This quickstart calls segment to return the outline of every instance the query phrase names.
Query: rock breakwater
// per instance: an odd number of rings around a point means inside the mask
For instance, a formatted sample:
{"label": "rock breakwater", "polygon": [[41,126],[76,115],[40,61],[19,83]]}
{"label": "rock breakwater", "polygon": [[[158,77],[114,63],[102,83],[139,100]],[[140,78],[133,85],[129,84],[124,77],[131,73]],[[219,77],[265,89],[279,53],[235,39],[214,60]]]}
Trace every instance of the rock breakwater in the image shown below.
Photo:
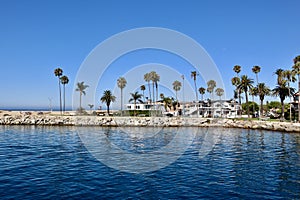
{"label": "rock breakwater", "polygon": [[114,117],[92,116],[67,116],[53,115],[49,113],[32,113],[10,112],[0,112],[0,125],[29,125],[52,126],[57,126],[61,125],[68,126],[114,126],[112,127],[121,126],[129,126],[152,127],[221,127],[232,128],[255,129],[259,129],[279,131],[288,132],[295,132],[300,133],[300,123],[281,122],[259,121],[255,121],[228,119],[218,119],[196,118],[188,118],[166,117]]}

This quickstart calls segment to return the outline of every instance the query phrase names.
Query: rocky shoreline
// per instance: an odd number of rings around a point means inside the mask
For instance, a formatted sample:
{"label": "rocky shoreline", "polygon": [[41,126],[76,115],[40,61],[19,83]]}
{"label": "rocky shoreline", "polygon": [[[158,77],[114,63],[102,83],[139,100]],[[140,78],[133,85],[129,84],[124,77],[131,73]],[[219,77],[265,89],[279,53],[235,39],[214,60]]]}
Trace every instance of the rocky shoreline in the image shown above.
{"label": "rocky shoreline", "polygon": [[126,126],[153,127],[221,127],[232,128],[255,129],[271,130],[275,131],[290,132],[300,133],[300,123],[281,122],[259,121],[238,120],[232,119],[215,119],[199,118],[155,117],[115,117],[93,116],[61,116],[58,114],[35,112],[34,113],[30,112],[25,113],[19,112],[0,112],[0,125],[25,125],[48,126],[103,126],[107,127]]}

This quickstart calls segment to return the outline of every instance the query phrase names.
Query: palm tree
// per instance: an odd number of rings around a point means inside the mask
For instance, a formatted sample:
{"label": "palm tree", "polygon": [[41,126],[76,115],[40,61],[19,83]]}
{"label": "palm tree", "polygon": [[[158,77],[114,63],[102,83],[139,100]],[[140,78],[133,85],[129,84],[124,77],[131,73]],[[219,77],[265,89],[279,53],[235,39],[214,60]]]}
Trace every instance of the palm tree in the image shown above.
{"label": "palm tree", "polygon": [[289,91],[290,104],[289,108],[290,112],[290,119],[292,122],[291,104],[292,106],[291,102],[291,98],[290,87],[290,82],[295,82],[296,80],[295,76],[295,72],[291,70],[285,70],[283,73],[283,75],[287,80]]}
{"label": "palm tree", "polygon": [[277,85],[272,91],[273,95],[278,96],[279,96],[281,103],[281,120],[285,119],[284,118],[284,102],[285,98],[289,96],[290,93],[293,94],[295,90],[293,89],[295,88],[290,88],[286,86],[286,82],[288,81],[284,80],[283,80],[280,85]]}
{"label": "palm tree", "polygon": [[205,93],[206,89],[204,87],[200,87],[198,90],[201,95],[201,99],[203,102],[203,96]]}
{"label": "palm tree", "polygon": [[260,66],[253,66],[252,71],[254,74],[255,72],[256,78],[257,86],[258,84],[258,73],[260,72],[261,68]]}
{"label": "palm tree", "polygon": [[[255,73],[256,77],[256,84],[257,86],[259,82],[258,79],[258,73],[260,72],[261,68],[260,66],[253,66],[252,68],[252,72]],[[254,101],[254,96],[256,96],[256,94],[252,96],[253,98],[253,103]],[[254,103],[252,104],[253,106],[254,108]],[[257,89],[259,89],[258,86]],[[258,92],[257,90],[256,93]],[[254,109],[253,110],[254,112]]]}
{"label": "palm tree", "polygon": [[65,113],[65,85],[69,83],[69,80],[67,76],[63,76],[59,79],[61,79],[61,85],[62,83],[64,87],[63,88],[63,110]]}
{"label": "palm tree", "polygon": [[270,88],[265,85],[265,83],[259,83],[256,90],[260,100],[260,116],[264,115],[263,114],[263,104],[264,98],[265,96],[269,96],[271,92]]}
{"label": "palm tree", "polygon": [[219,96],[220,100],[221,100],[222,95],[223,97],[224,91],[222,88],[217,88],[215,91],[217,96]]}
{"label": "palm tree", "polygon": [[77,90],[80,94],[80,99],[79,106],[80,104],[79,108],[79,112],[82,112],[83,110],[82,105],[81,107],[82,103],[81,105],[82,101],[82,94],[85,95],[86,95],[85,89],[90,86],[84,84],[84,82],[78,82],[77,85],[76,92]]}
{"label": "palm tree", "polygon": [[254,97],[255,96],[257,96],[258,92],[257,93],[257,88],[256,87],[252,87],[251,89],[250,87],[249,93],[252,97],[252,103],[253,101],[252,106],[252,111],[254,115],[255,112]]}
{"label": "palm tree", "polygon": [[235,92],[236,93],[239,100],[239,104],[241,104],[241,95],[240,95],[242,91],[237,89],[237,87],[240,83],[240,78],[236,76],[237,77],[233,77],[231,80],[233,86],[234,85],[236,87]]}
{"label": "palm tree", "polygon": [[123,90],[126,86],[127,82],[125,78],[124,77],[120,77],[117,81],[117,84],[121,91],[121,117],[123,114]]}
{"label": "palm tree", "polygon": [[216,86],[216,82],[213,80],[209,80],[207,83],[207,90],[210,94],[211,92],[212,98],[213,100],[213,95],[214,89]]}
{"label": "palm tree", "polygon": [[56,68],[54,71],[55,76],[59,77],[58,78],[59,88],[59,94],[60,108],[60,112],[62,115],[62,105],[61,90],[61,81],[60,79],[63,73],[63,70],[60,68]]}
{"label": "palm tree", "polygon": [[107,109],[107,113],[109,117],[109,109],[111,102],[115,102],[116,98],[113,94],[112,96],[112,92],[109,90],[105,90],[102,97],[101,96],[100,100],[102,103],[106,103]]}
{"label": "palm tree", "polygon": [[145,85],[141,85],[140,88],[143,93],[143,99],[145,103],[145,97],[144,92],[146,89]]}
{"label": "palm tree", "polygon": [[246,100],[247,110],[248,120],[250,117],[249,105],[248,96],[248,90],[254,86],[252,86],[253,84],[253,79],[250,78],[246,75],[242,75],[240,84],[238,85],[237,89],[240,90],[244,91]]}
{"label": "palm tree", "polygon": [[150,103],[152,101],[151,94],[150,84],[151,78],[151,74],[150,73],[146,73],[145,75],[144,73],[144,79],[148,84],[149,93]]}
{"label": "palm tree", "polygon": [[[153,96],[154,102],[158,100],[158,82],[160,81],[160,77],[155,71],[151,71],[153,72],[150,72],[151,75],[151,79],[153,84]],[[156,92],[156,98],[155,100],[154,90],[154,86],[155,84]]]}
{"label": "palm tree", "polygon": [[191,73],[191,77],[194,81],[195,92],[196,96],[196,102],[198,102],[198,95],[196,81],[198,74],[196,71],[192,71]]}
{"label": "palm tree", "polygon": [[298,76],[298,122],[300,122],[300,95],[299,97],[300,93],[300,55],[296,57],[295,57],[293,61],[294,61],[293,69],[294,73],[296,73]]}
{"label": "palm tree", "polygon": [[176,94],[176,102],[178,100],[177,96],[177,92],[181,89],[181,85],[182,86],[180,81],[176,80],[173,82],[173,89],[175,90]]}
{"label": "palm tree", "polygon": [[[236,73],[236,77],[240,79],[239,74],[241,71],[241,66],[240,65],[236,65],[233,67],[233,71]],[[237,90],[239,100],[239,104],[241,104],[241,93],[244,91],[240,90]],[[237,85],[236,86],[237,88]]]}
{"label": "palm tree", "polygon": [[221,109],[221,117],[223,117],[223,111],[222,106],[223,108],[222,104],[223,105],[221,101],[221,98],[224,93],[224,90],[222,88],[218,88],[215,90],[217,97],[218,95],[220,99]]}
{"label": "palm tree", "polygon": [[300,55],[294,58],[294,64],[292,68],[293,68],[294,73],[298,75],[298,91],[300,91]]}
{"label": "palm tree", "polygon": [[142,96],[142,94],[140,94],[137,92],[133,93],[130,93],[131,97],[129,100],[129,102],[132,102],[133,100],[134,104],[134,116],[136,116],[136,104],[138,100],[139,102],[142,103],[144,102],[141,100]]}

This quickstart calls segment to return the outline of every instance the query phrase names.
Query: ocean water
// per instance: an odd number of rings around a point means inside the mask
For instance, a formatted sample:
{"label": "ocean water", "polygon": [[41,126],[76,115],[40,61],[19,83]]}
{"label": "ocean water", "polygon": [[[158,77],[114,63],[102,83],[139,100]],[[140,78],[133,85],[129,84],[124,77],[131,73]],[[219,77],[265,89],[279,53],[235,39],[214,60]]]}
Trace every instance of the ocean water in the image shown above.
{"label": "ocean water", "polygon": [[45,127],[23,126],[0,126],[0,189],[1,199],[300,199],[300,134],[252,130],[208,128],[187,128],[183,129],[173,128],[156,129],[152,128],[112,128],[90,127]]}

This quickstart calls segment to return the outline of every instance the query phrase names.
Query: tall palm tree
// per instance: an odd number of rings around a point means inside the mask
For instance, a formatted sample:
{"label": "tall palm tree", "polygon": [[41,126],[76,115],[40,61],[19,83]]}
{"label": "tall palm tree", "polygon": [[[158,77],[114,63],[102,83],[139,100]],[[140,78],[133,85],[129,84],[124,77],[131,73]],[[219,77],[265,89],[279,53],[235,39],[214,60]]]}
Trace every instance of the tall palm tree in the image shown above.
{"label": "tall palm tree", "polygon": [[283,80],[280,85],[278,85],[272,90],[272,94],[275,96],[279,96],[281,103],[281,120],[284,120],[284,102],[285,98],[289,96],[289,93],[292,93],[293,94],[295,90],[293,89],[295,88],[291,88],[289,89],[286,84],[287,81],[285,80]]}
{"label": "tall palm tree", "polygon": [[120,77],[117,81],[117,84],[121,91],[121,117],[123,114],[123,90],[126,86],[127,82],[125,78],[124,77]]}
{"label": "tall palm tree", "polygon": [[260,66],[253,66],[252,71],[254,74],[255,72],[256,78],[257,86],[258,84],[258,73],[260,72],[261,68]]}
{"label": "tall palm tree", "polygon": [[223,107],[222,109],[223,105],[221,101],[221,97],[223,96],[224,92],[225,91],[221,88],[217,88],[215,91],[216,95],[219,96],[220,100],[221,108],[221,117],[223,117]]}
{"label": "tall palm tree", "polygon": [[67,76],[62,76],[61,79],[61,84],[63,84],[63,110],[65,113],[65,85],[69,83],[69,80]]}
{"label": "tall palm tree", "polygon": [[[242,67],[240,65],[236,65],[233,67],[233,71],[236,73],[236,77],[240,79],[239,72],[240,74]],[[241,104],[241,93],[244,92],[240,90],[236,90],[238,94],[239,104]]]}
{"label": "tall palm tree", "polygon": [[89,87],[89,86],[84,84],[84,82],[78,82],[77,85],[76,92],[77,90],[80,94],[79,111],[82,112],[83,110],[82,105],[81,107],[82,103],[82,94],[85,95],[86,95],[85,89]]}
{"label": "tall palm tree", "polygon": [[176,80],[175,80],[172,85],[173,85],[173,88],[176,93],[176,100],[177,102],[178,98],[177,94],[179,90],[180,90],[182,85],[180,81]]}
{"label": "tall palm tree", "polygon": [[204,87],[200,87],[198,90],[201,95],[201,99],[203,102],[203,96],[205,93],[206,89]]}
{"label": "tall palm tree", "polygon": [[297,80],[298,78],[298,95],[297,93],[298,97],[298,122],[300,122],[300,55],[296,57],[295,57],[293,61],[294,61],[293,70],[298,77]]}
{"label": "tall palm tree", "polygon": [[192,71],[191,73],[191,77],[194,81],[194,85],[196,97],[196,102],[198,102],[198,95],[196,81],[198,74],[196,71]]}
{"label": "tall palm tree", "polygon": [[213,95],[214,89],[216,86],[216,82],[213,80],[209,80],[207,83],[207,90],[210,94],[211,92],[212,98],[213,99],[214,98]]}
{"label": "tall palm tree", "polygon": [[[252,67],[252,71],[256,76],[256,84],[257,86],[259,82],[258,79],[258,73],[260,72],[261,68],[260,66],[254,66]],[[256,96],[256,94],[252,96],[253,98],[253,102],[254,102],[254,96]],[[258,87],[255,88],[260,89]],[[254,103],[253,103],[253,107],[254,107]],[[257,90],[256,92],[258,92]]]}
{"label": "tall palm tree", "polygon": [[233,86],[234,85],[236,87],[235,92],[237,95],[234,96],[237,96],[239,100],[239,104],[241,104],[241,93],[242,91],[237,89],[237,87],[240,83],[240,78],[236,76],[237,77],[233,77],[231,80]]}
{"label": "tall palm tree", "polygon": [[131,97],[129,100],[129,102],[134,102],[134,116],[136,116],[136,104],[138,100],[139,102],[142,103],[144,102],[141,100],[142,96],[142,94],[140,94],[137,92],[133,93],[130,93]]}
{"label": "tall palm tree", "polygon": [[148,84],[149,94],[150,102],[152,102],[151,93],[150,84],[151,78],[151,74],[150,73],[146,73],[145,75],[144,73],[144,79]]}
{"label": "tall palm tree", "polygon": [[294,64],[292,68],[293,68],[294,73],[298,75],[298,91],[300,91],[300,55],[294,58]]}
{"label": "tall palm tree", "polygon": [[221,100],[222,95],[223,97],[224,91],[222,88],[217,88],[215,91],[217,96],[219,96],[220,100]]}
{"label": "tall palm tree", "polygon": [[59,94],[60,108],[60,112],[62,115],[62,105],[61,90],[61,81],[60,79],[63,73],[63,70],[60,68],[56,68],[54,71],[55,76],[59,77],[58,78],[59,88]]}
{"label": "tall palm tree", "polygon": [[[160,77],[155,71],[151,71],[153,72],[150,72],[151,76],[151,78],[153,85],[153,96],[154,102],[158,100],[158,82],[160,81]],[[156,97],[155,99],[154,90],[154,85],[156,89]]]}
{"label": "tall palm tree", "polygon": [[144,92],[146,89],[145,85],[141,85],[140,88],[140,89],[143,93],[143,100],[145,103],[145,97]]}
{"label": "tall palm tree", "polygon": [[289,108],[290,112],[290,121],[292,121],[291,104],[292,106],[291,101],[291,97],[290,86],[290,82],[295,82],[296,80],[295,76],[295,72],[292,70],[285,70],[283,73],[283,75],[286,79],[288,84],[289,92],[290,104]]}
{"label": "tall palm tree", "polygon": [[102,97],[101,96],[100,100],[102,103],[106,103],[107,109],[107,113],[109,117],[109,110],[111,102],[115,102],[116,98],[112,93],[110,90],[105,90]]}
{"label": "tall palm tree", "polygon": [[269,96],[271,93],[271,91],[269,87],[264,84],[266,83],[259,83],[256,90],[260,100],[260,116],[264,115],[263,114],[263,103],[265,96]]}
{"label": "tall palm tree", "polygon": [[246,100],[247,110],[248,120],[250,117],[249,104],[248,97],[248,93],[249,89],[253,87],[253,79],[250,78],[246,75],[242,75],[241,77],[241,81],[237,88],[239,90],[240,90],[244,91]]}

